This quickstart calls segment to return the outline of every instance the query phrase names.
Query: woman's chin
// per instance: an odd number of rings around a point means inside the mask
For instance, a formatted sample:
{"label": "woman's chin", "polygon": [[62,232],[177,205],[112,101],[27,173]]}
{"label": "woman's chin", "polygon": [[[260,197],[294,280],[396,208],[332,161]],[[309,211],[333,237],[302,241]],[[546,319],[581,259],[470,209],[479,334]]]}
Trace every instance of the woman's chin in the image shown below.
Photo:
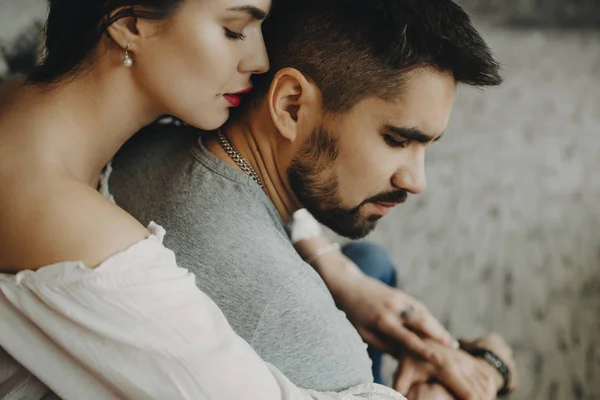
{"label": "woman's chin", "polygon": [[224,125],[227,121],[230,115],[230,111],[228,107],[220,110],[216,110],[212,113],[209,114],[205,112],[201,114],[197,114],[190,118],[186,120],[187,123],[199,129],[207,131],[213,131],[218,129]]}

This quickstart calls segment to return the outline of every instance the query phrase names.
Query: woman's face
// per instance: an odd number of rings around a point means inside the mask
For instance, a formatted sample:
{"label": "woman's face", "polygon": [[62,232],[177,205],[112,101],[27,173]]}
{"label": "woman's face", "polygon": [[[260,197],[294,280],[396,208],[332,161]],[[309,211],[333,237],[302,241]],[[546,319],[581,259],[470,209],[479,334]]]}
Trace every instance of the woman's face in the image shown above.
{"label": "woman's face", "polygon": [[217,129],[229,118],[229,108],[238,106],[244,97],[236,94],[250,89],[250,76],[268,71],[269,65],[260,25],[271,7],[271,0],[184,0],[173,16],[166,21],[152,22],[147,20],[141,23],[159,24],[157,34],[143,39],[142,46],[134,56],[133,76],[145,91],[144,95],[150,99],[164,112],[175,116],[196,127],[207,130]]}

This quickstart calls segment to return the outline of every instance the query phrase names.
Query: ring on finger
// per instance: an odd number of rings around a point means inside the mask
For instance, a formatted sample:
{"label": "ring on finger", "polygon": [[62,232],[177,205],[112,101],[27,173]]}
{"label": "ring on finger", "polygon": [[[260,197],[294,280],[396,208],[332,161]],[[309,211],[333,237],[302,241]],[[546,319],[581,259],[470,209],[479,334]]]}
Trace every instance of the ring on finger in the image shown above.
{"label": "ring on finger", "polygon": [[408,321],[412,316],[414,314],[415,308],[412,304],[411,306],[401,312],[400,315],[403,320]]}

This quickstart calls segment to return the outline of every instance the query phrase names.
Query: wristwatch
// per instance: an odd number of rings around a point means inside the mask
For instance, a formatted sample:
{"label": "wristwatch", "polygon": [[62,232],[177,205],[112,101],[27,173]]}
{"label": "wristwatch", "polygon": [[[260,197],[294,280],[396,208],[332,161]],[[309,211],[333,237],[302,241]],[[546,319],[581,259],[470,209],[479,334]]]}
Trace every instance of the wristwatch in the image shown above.
{"label": "wristwatch", "polygon": [[498,391],[497,395],[501,397],[505,396],[511,392],[509,388],[511,376],[511,372],[507,365],[493,352],[487,349],[483,348],[473,348],[466,351],[471,355],[475,357],[483,359],[485,361],[493,367],[502,375],[503,379],[503,384],[502,388]]}

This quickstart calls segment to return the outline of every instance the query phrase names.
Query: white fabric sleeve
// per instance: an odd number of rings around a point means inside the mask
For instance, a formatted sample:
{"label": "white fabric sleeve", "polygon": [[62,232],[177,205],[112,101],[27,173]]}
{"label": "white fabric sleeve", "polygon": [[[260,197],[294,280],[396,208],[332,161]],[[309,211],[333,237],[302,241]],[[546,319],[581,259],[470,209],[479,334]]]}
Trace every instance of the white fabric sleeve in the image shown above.
{"label": "white fabric sleeve", "polygon": [[305,209],[300,209],[292,214],[291,236],[291,240],[293,244],[303,240],[308,240],[316,237],[322,234],[322,229],[320,223]]}
{"label": "white fabric sleeve", "polygon": [[247,343],[236,335],[215,303],[196,287],[194,275],[177,266],[174,254],[161,245],[161,232],[112,257],[95,269],[87,269],[80,263],[63,263],[43,268],[37,271],[24,271],[16,275],[0,275],[0,346],[64,400],[153,399],[185,400],[190,399],[332,400],[341,399],[397,400],[404,398],[396,392],[379,385],[365,385],[340,393],[321,393],[300,389],[294,385],[274,367],[262,361]]}

